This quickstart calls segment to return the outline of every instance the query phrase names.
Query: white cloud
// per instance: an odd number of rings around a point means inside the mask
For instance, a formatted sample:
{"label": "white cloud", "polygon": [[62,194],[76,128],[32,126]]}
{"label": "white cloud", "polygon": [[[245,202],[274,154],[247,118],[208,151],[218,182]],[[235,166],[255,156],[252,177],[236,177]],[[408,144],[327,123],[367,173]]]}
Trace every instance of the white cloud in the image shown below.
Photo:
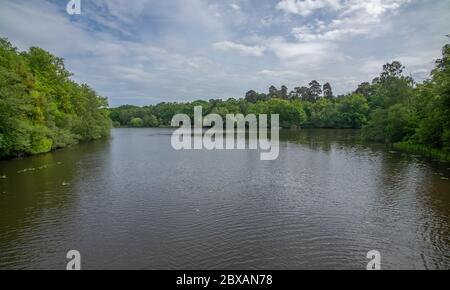
{"label": "white cloud", "polygon": [[320,20],[315,23],[293,28],[292,32],[298,40],[307,42],[311,41],[322,40],[335,41],[347,39],[356,36],[374,34],[377,29],[380,33],[380,25],[383,21],[385,16],[389,14],[395,14],[402,5],[411,1],[409,0],[354,0],[340,1],[337,16],[326,24]]}
{"label": "white cloud", "polygon": [[411,0],[280,0],[277,5],[276,8],[290,14],[295,14],[303,16],[307,16],[310,15],[317,10],[325,9],[337,11],[343,11],[346,13],[351,13],[360,10],[364,10],[368,15],[375,16],[381,15],[388,11],[398,9],[403,4]]}
{"label": "white cloud", "polygon": [[405,72],[407,74],[421,75],[419,80],[423,79],[422,75],[429,75],[431,71],[435,64],[434,60],[436,56],[436,50],[424,50],[422,51],[414,51],[414,54],[407,53],[391,55],[390,57],[378,58],[371,57],[364,61],[359,70],[363,74],[375,75],[379,74],[381,70],[383,65],[394,60],[399,61],[406,67]]}
{"label": "white cloud", "polygon": [[351,12],[359,10],[363,10],[369,15],[373,17],[379,16],[389,11],[395,10],[405,3],[410,2],[410,0],[351,0],[344,6],[346,11]]}
{"label": "white cloud", "polygon": [[[250,89],[265,92],[271,83],[278,87],[283,84],[290,88],[306,84],[312,79],[331,82],[336,93],[343,93],[355,88],[358,82],[369,81],[380,73],[382,65],[387,61],[400,60],[406,67],[406,72],[415,76],[425,76],[434,65],[432,60],[438,57],[448,31],[450,0],[415,1],[414,6],[405,5],[409,0],[274,1],[270,0],[223,1],[215,0],[165,1],[143,0],[136,3],[123,0],[107,0],[85,1],[82,16],[70,17],[65,12],[65,3],[52,0],[0,0],[0,37],[7,37],[22,50],[32,46],[38,46],[66,59],[66,68],[75,73],[74,80],[90,84],[100,95],[109,96],[112,106],[128,103],[143,105],[163,101],[184,101],[196,99],[240,97]],[[213,17],[220,12],[221,17]]]}
{"label": "white cloud", "polygon": [[343,56],[336,50],[336,46],[332,43],[326,42],[315,42],[303,43],[289,42],[282,38],[276,38],[268,40],[268,47],[280,60],[282,65],[287,68],[303,70],[319,70],[324,64],[329,63],[329,64],[343,61]]}
{"label": "white cloud", "polygon": [[316,29],[312,27],[308,26],[304,26],[300,27],[296,27],[292,29],[293,33],[298,40],[307,42],[320,40],[324,40],[335,41],[349,38],[354,36],[367,34],[370,30],[366,27],[343,27],[335,29],[331,29],[325,32],[321,33]]}
{"label": "white cloud", "polygon": [[[56,55],[64,57],[66,66],[69,70],[75,73],[74,78],[77,81],[90,84],[100,94],[115,99],[135,97],[138,91],[140,96],[147,94],[151,97],[152,92],[157,91],[160,98],[160,88],[174,95],[180,95],[175,90],[173,83],[192,82],[187,76],[204,75],[218,66],[205,57],[175,52],[169,49],[156,46],[151,40],[145,41],[131,41],[118,38],[102,31],[91,31],[88,26],[81,23],[70,22],[67,15],[58,13],[57,7],[47,2],[25,5],[12,2],[4,3],[0,12],[0,27],[2,27],[2,37],[8,37],[13,44],[25,49],[31,46],[39,46]],[[23,25],[23,19],[27,19],[32,25]],[[164,97],[159,100],[164,102]]]}
{"label": "white cloud", "polygon": [[250,46],[233,42],[231,41],[223,41],[221,42],[217,42],[212,45],[215,49],[225,51],[236,51],[240,53],[241,55],[246,56],[254,56],[259,57],[264,55],[265,47],[261,46]]}
{"label": "white cloud", "polygon": [[279,58],[287,60],[289,59],[301,57],[320,56],[324,54],[323,52],[327,49],[326,44],[317,42],[315,43],[291,43],[280,39],[275,39],[277,40],[272,41],[270,46]]}
{"label": "white cloud", "polygon": [[276,8],[283,11],[287,13],[297,14],[303,16],[307,16],[311,14],[315,11],[320,9],[327,8],[336,10],[341,7],[340,0],[282,0],[277,4]]}
{"label": "white cloud", "polygon": [[257,74],[265,77],[287,79],[294,80],[298,80],[299,78],[303,78],[307,77],[307,73],[299,70],[277,70],[263,69],[265,70],[258,71]]}
{"label": "white cloud", "polygon": [[232,3],[234,4],[230,4],[230,7],[234,10],[238,12],[242,11],[241,10],[241,8],[238,4]]}

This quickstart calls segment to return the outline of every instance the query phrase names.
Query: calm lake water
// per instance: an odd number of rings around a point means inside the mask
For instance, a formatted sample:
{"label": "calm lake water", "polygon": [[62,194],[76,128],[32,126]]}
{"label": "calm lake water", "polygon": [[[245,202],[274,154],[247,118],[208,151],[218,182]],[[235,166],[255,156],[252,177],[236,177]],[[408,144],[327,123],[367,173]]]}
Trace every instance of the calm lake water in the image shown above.
{"label": "calm lake water", "polygon": [[450,269],[450,164],[389,151],[384,145],[365,144],[359,141],[358,131],[323,130],[283,131],[279,158],[275,161],[262,162],[258,151],[174,151],[170,146],[170,129],[114,129],[111,140],[88,143],[43,155],[0,162],[0,269],[66,269],[66,252],[73,249],[81,252],[83,269],[365,269],[368,262],[365,255],[372,249],[382,253],[382,269]]}

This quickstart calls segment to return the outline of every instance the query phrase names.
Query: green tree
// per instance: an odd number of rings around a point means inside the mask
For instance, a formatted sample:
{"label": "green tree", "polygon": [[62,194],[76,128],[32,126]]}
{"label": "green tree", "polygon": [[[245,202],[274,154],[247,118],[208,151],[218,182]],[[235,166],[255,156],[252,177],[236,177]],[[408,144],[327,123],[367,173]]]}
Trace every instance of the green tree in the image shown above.
{"label": "green tree", "polygon": [[280,97],[278,95],[278,89],[274,86],[273,85],[269,87],[269,98],[276,98]]}
{"label": "green tree", "polygon": [[309,88],[303,86],[301,87],[296,87],[295,90],[296,93],[299,98],[304,101],[308,101],[310,95]]}
{"label": "green tree", "polygon": [[130,125],[133,127],[142,127],[144,126],[144,122],[141,118],[135,117],[137,118],[133,118],[130,122]]}
{"label": "green tree", "polygon": [[251,90],[247,92],[245,96],[245,100],[250,103],[256,103],[258,100],[258,95],[255,91]]}
{"label": "green tree", "polygon": [[331,84],[327,82],[323,86],[323,94],[325,98],[329,100],[333,100],[334,97],[332,89]]}
{"label": "green tree", "polygon": [[322,94],[322,87],[318,81],[314,80],[309,83],[308,97],[308,101],[315,101],[319,99]]}
{"label": "green tree", "polygon": [[159,126],[159,122],[156,116],[155,116],[151,114],[149,115],[145,115],[143,121],[143,125],[146,127],[157,127]]}
{"label": "green tree", "polygon": [[284,100],[287,100],[288,98],[288,89],[284,84],[281,88],[281,90],[279,92],[279,97]]}
{"label": "green tree", "polygon": [[70,80],[71,73],[66,70],[62,59],[54,56],[48,52],[36,47],[31,47],[28,51],[20,53],[5,39],[0,39],[0,157],[28,154],[35,154],[47,152],[53,149],[63,147],[80,141],[100,138],[108,136],[111,122],[108,116],[107,103],[105,98],[98,97],[94,91],[85,85],[81,86]]}
{"label": "green tree", "polygon": [[390,107],[388,111],[386,123],[385,139],[392,143],[409,140],[414,134],[417,127],[417,116],[414,110],[410,107],[406,105],[402,104],[397,104]]}
{"label": "green tree", "polygon": [[362,128],[367,122],[369,111],[369,105],[366,98],[363,96],[355,94],[350,95],[342,98],[337,105],[337,111],[339,122],[340,127],[345,128]]}

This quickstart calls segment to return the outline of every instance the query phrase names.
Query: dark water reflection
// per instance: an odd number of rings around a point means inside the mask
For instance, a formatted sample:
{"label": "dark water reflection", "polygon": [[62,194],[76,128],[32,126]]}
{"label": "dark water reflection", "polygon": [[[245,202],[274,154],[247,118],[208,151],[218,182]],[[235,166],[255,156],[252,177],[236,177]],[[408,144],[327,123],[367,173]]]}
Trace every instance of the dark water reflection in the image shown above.
{"label": "dark water reflection", "polygon": [[378,250],[382,255],[382,268],[387,269],[450,269],[450,165],[393,152],[382,145],[370,145],[360,142],[357,131],[306,130],[299,132],[283,131],[279,159],[272,162],[262,162],[258,151],[174,151],[170,145],[170,129],[115,129],[112,140],[85,144],[41,156],[0,162],[0,190],[0,269],[65,269],[67,250],[76,249],[82,253],[82,266],[86,269],[291,269],[365,269],[367,251]]}

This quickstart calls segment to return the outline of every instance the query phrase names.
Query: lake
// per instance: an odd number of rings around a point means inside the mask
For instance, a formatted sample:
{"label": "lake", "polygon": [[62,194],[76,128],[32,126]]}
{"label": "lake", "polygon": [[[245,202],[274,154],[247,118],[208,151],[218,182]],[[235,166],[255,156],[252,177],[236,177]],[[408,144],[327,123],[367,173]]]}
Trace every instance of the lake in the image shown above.
{"label": "lake", "polygon": [[261,161],[259,151],[174,151],[170,145],[171,129],[114,129],[110,140],[86,143],[38,156],[0,161],[0,269],[65,269],[68,250],[77,250],[81,253],[83,269],[336,269],[365,269],[368,262],[367,253],[373,249],[381,252],[382,269],[450,269],[450,164],[392,151],[384,145],[361,143],[358,130],[318,130],[282,131],[279,158],[274,161]]}

